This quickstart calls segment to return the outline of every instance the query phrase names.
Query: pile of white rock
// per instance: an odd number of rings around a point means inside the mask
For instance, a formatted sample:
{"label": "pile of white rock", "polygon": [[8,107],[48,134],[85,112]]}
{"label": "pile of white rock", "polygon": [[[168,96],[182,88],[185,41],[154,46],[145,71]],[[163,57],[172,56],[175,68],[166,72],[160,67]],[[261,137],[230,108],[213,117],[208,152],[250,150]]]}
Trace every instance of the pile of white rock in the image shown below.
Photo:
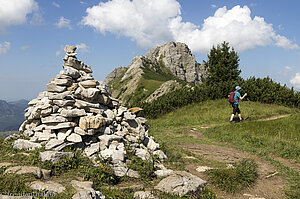
{"label": "pile of white rock", "polygon": [[115,172],[119,176],[129,175],[136,176],[136,173],[129,173],[126,165],[127,159],[125,146],[129,146],[135,151],[135,155],[145,160],[151,159],[149,151],[151,151],[162,159],[166,158],[165,154],[159,149],[159,145],[148,134],[149,126],[145,125],[146,119],[142,117],[137,117],[133,109],[128,109],[120,104],[117,99],[112,98],[107,88],[92,77],[92,72],[91,67],[84,64],[85,63],[76,59],[75,46],[66,46],[64,49],[66,53],[63,65],[64,70],[61,70],[58,75],[47,84],[46,91],[40,93],[37,98],[29,102],[29,107],[25,111],[25,116],[26,120],[21,126],[19,130],[23,135],[30,138],[30,140],[19,139],[14,142],[14,148],[30,149],[45,146],[45,149],[53,151],[54,156],[66,147],[78,148],[84,150],[85,155],[95,160],[97,155],[104,159],[111,158]]}

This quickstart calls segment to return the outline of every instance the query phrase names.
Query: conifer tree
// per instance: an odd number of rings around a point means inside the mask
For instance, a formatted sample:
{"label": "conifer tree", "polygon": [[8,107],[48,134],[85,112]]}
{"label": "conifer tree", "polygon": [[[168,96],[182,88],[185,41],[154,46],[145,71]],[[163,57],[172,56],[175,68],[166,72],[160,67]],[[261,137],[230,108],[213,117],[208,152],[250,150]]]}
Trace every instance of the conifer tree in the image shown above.
{"label": "conifer tree", "polygon": [[206,79],[206,84],[211,85],[218,83],[229,81],[233,81],[238,79],[241,72],[242,71],[238,69],[239,67],[239,57],[232,47],[232,49],[230,49],[229,43],[228,43],[224,41],[223,43],[217,45],[217,49],[214,45],[208,55],[208,62],[204,61],[205,67],[207,68],[208,76]]}

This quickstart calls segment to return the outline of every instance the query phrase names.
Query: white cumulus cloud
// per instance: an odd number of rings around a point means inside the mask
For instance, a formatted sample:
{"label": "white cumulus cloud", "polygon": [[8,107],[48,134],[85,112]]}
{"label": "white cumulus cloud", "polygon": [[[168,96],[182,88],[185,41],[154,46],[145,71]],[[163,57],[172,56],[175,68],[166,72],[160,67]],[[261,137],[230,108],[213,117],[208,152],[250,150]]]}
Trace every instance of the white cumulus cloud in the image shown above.
{"label": "white cumulus cloud", "polygon": [[7,53],[7,52],[10,48],[10,42],[4,41],[6,42],[1,43],[3,44],[0,43],[0,55]]}
{"label": "white cumulus cloud", "polygon": [[136,42],[138,46],[144,49],[148,49],[172,40],[186,43],[194,52],[207,53],[211,49],[212,45],[216,45],[224,41],[228,42],[239,52],[249,50],[261,46],[273,45],[287,49],[299,49],[299,46],[283,36],[276,33],[271,24],[266,22],[264,18],[256,16],[252,19],[250,10],[248,6],[236,6],[228,10],[226,6],[217,9],[213,16],[206,18],[202,24],[198,25],[184,20],[181,15],[181,7],[178,1],[174,0],[111,0],[106,2],[102,2],[86,10],[87,15],[82,19],[81,24],[93,27],[97,31],[103,34],[109,32],[119,36],[125,36]]}
{"label": "white cumulus cloud", "polygon": [[300,88],[300,73],[296,73],[295,77],[293,77],[290,81],[291,84],[296,88]]}
{"label": "white cumulus cloud", "polygon": [[126,0],[112,0],[105,3],[101,2],[97,5],[86,9],[87,15],[82,19],[81,23],[92,27],[103,34],[110,32],[119,36],[126,36],[137,42],[138,46],[144,49],[147,49],[173,39],[170,31],[168,28],[169,20],[174,17],[180,14],[180,4],[175,0],[132,0],[134,1]]}
{"label": "white cumulus cloud", "polygon": [[58,21],[58,22],[54,24],[59,28],[68,28],[70,30],[72,29],[71,22],[71,20],[67,19],[62,16],[61,16]]}
{"label": "white cumulus cloud", "polygon": [[23,24],[25,23],[27,19],[27,15],[32,13],[38,10],[38,4],[33,0],[0,0],[0,30],[4,31],[6,27],[8,27],[14,25],[18,25]]}
{"label": "white cumulus cloud", "polygon": [[89,52],[89,48],[85,43],[81,43],[77,45],[76,46],[78,50],[78,51],[85,52]]}
{"label": "white cumulus cloud", "polygon": [[214,15],[205,19],[201,27],[195,25],[188,22],[182,22],[181,16],[177,16],[176,18],[172,19],[169,26],[173,34],[174,39],[188,44],[193,51],[201,52],[204,53],[209,51],[211,47],[225,41],[229,42],[236,50],[240,52],[253,49],[259,46],[265,46],[273,44],[286,49],[297,49],[300,47],[293,43],[285,37],[280,35],[276,34],[271,24],[265,22],[264,18],[256,16],[252,19],[250,15],[252,11],[246,6],[242,7],[236,6],[229,10],[225,7],[217,9]]}
{"label": "white cumulus cloud", "polygon": [[54,2],[52,2],[52,5],[58,8],[60,8],[60,5],[58,3]]}

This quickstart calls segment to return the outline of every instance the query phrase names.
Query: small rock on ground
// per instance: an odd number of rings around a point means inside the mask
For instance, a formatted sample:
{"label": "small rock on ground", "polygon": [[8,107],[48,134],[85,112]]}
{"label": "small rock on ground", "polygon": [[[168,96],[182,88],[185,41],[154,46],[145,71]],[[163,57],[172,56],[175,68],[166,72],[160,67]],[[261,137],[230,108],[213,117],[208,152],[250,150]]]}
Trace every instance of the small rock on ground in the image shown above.
{"label": "small rock on ground", "polygon": [[152,191],[139,191],[134,193],[134,198],[137,199],[159,199],[159,198],[155,196],[150,192]]}

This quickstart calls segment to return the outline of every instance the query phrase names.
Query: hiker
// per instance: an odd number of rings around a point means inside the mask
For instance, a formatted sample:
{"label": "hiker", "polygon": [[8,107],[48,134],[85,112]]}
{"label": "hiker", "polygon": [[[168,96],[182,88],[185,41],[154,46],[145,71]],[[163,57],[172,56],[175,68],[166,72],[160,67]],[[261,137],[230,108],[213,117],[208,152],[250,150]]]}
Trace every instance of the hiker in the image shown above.
{"label": "hiker", "polygon": [[241,89],[241,87],[240,86],[236,86],[235,88],[234,97],[235,102],[233,104],[232,102],[233,112],[230,119],[230,123],[232,123],[233,120],[236,113],[238,113],[238,116],[240,120],[240,122],[243,122],[243,118],[241,117],[241,113],[239,107],[238,108],[239,104],[239,100],[243,100],[247,95],[247,94],[246,92],[242,98],[239,92]]}

